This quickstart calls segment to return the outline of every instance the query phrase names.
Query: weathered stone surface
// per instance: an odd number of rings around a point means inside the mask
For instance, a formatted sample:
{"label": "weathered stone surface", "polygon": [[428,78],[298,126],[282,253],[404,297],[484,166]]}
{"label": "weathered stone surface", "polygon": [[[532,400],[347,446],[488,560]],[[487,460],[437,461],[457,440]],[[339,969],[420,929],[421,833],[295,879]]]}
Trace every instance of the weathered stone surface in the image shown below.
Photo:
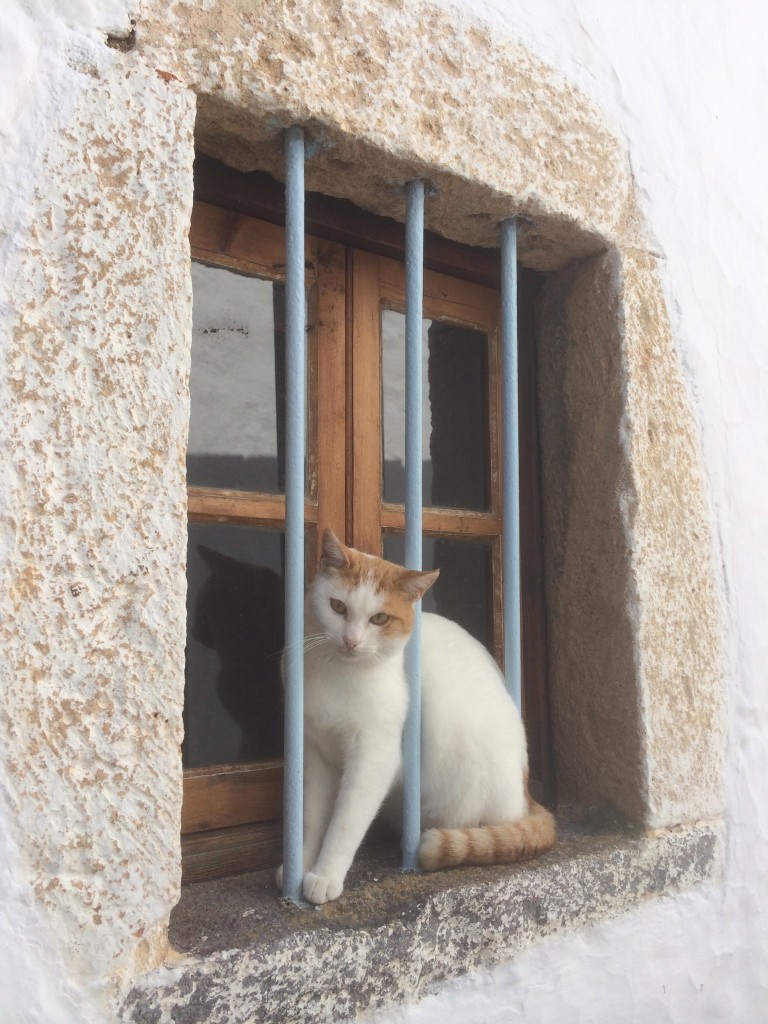
{"label": "weathered stone surface", "polygon": [[282,128],[293,121],[306,125],[318,146],[305,171],[309,189],[351,199],[362,207],[403,220],[405,180],[423,175],[436,185],[439,193],[427,203],[427,226],[445,236],[478,245],[499,245],[497,222],[516,213],[533,219],[521,234],[521,259],[534,269],[552,269],[621,240],[646,245],[640,218],[636,215],[628,160],[620,140],[606,127],[596,107],[563,78],[509,38],[499,38],[468,14],[423,2],[403,4],[394,0],[359,0],[353,3],[319,0],[301,5],[246,1],[194,4],[179,0],[169,5],[147,5],[137,34],[138,50],[150,64],[173,73],[199,95],[197,138],[202,150],[241,170],[263,169],[283,178]]}
{"label": "weathered stone surface", "polygon": [[722,618],[714,571],[714,549],[696,434],[678,355],[671,333],[655,258],[633,250],[619,254],[616,261],[620,290],[625,403],[620,432],[627,466],[627,486],[620,496],[628,546],[632,553],[629,610],[635,628],[641,714],[645,736],[648,797],[647,824],[661,825],[724,812],[723,753],[725,742],[725,710]]}
{"label": "weathered stone surface", "polygon": [[609,803],[636,821],[643,821],[647,808],[644,777],[645,748],[636,667],[635,629],[628,606],[630,544],[621,515],[620,495],[625,491],[627,467],[621,436],[624,394],[620,289],[612,256],[602,256],[577,264],[548,281],[541,301],[538,348],[540,417],[548,629],[548,661],[556,772],[561,797],[589,804]]}
{"label": "weathered stone surface", "polygon": [[188,955],[178,964],[149,972],[127,996],[121,1018],[132,1024],[192,1024],[239,1024],[256,1020],[263,1024],[346,1022],[367,1010],[420,999],[443,980],[508,960],[539,938],[622,912],[649,896],[717,877],[722,861],[721,825],[702,822],[692,827],[651,834],[566,830],[556,851],[532,864],[407,876],[397,873],[397,850],[372,850],[354,867],[348,889],[337,902],[321,908],[287,906],[277,902],[269,871],[187,888],[173,918],[171,938]]}
{"label": "weathered stone surface", "polygon": [[14,542],[5,548],[0,587],[2,757],[31,885],[64,943],[73,975],[150,966],[164,954],[166,917],[178,893],[181,707],[183,694],[185,521],[184,478],[191,301],[186,236],[190,212],[193,110],[189,93],[120,55],[103,75],[96,72],[66,128],[47,151],[31,226],[11,268],[11,292],[16,298],[15,323],[4,353],[5,386],[11,394],[3,415],[3,471],[0,531]]}
{"label": "weathered stone surface", "polygon": [[587,804],[607,802],[635,820],[655,827],[723,812],[724,698],[720,609],[714,585],[712,544],[691,417],[653,257],[631,250],[617,251],[582,262],[549,279],[542,298],[539,323],[540,420],[542,435],[550,689],[560,794]]}

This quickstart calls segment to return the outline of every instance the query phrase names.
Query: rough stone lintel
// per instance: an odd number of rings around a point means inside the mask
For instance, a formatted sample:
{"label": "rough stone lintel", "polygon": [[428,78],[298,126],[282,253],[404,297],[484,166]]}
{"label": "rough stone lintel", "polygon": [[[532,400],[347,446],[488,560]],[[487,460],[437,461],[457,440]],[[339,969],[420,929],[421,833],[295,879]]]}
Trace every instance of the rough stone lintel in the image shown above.
{"label": "rough stone lintel", "polygon": [[150,64],[173,74],[198,94],[197,143],[205,152],[240,170],[262,169],[283,178],[282,130],[292,121],[305,125],[316,149],[305,170],[309,189],[347,198],[366,209],[403,220],[403,184],[411,177],[428,177],[438,188],[426,208],[427,227],[449,238],[476,245],[499,246],[498,221],[516,214],[532,219],[521,231],[521,261],[534,269],[551,270],[617,243],[653,248],[636,209],[629,164],[624,147],[589,100],[515,41],[493,34],[481,21],[457,9],[448,18],[440,7],[422,2],[405,5],[394,0],[359,0],[341,5],[333,0],[317,0],[307,5],[237,2],[190,5],[179,1],[149,5],[137,27],[137,51]]}

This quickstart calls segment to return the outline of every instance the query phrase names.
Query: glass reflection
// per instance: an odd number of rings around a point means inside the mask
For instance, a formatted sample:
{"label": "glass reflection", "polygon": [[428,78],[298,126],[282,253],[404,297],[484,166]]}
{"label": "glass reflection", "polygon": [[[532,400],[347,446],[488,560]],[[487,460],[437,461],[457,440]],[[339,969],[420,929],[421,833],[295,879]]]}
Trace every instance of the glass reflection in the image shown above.
{"label": "glass reflection", "polygon": [[[423,505],[485,511],[490,507],[489,468],[489,429],[487,361],[487,335],[465,326],[443,321],[424,320],[422,353],[423,395]],[[405,319],[402,313],[384,309],[380,328],[382,332],[383,482],[384,501],[403,503],[405,490]]]}
{"label": "glass reflection", "polygon": [[278,757],[283,753],[283,721],[280,661],[284,631],[282,559],[282,531],[225,525],[190,523],[188,561],[188,636],[186,653],[183,764],[186,768]]}
{"label": "glass reflection", "polygon": [[[494,653],[492,587],[492,547],[489,541],[423,536],[423,567],[425,571],[437,568],[441,570],[438,580],[426,593],[422,602],[423,611],[438,613],[458,623],[487,647],[490,652]],[[383,539],[384,558],[402,565],[405,559],[405,543],[403,534],[385,533]]]}
{"label": "glass reflection", "polygon": [[188,483],[195,485],[275,493],[284,492],[284,421],[285,381],[284,377],[285,309],[284,285],[220,268],[192,262],[193,301],[192,365],[190,378],[191,412],[187,461]]}

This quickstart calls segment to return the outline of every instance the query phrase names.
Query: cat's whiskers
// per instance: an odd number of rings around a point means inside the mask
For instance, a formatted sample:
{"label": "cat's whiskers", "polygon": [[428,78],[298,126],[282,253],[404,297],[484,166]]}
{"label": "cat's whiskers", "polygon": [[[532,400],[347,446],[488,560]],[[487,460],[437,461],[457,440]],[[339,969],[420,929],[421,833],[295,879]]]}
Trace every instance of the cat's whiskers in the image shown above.
{"label": "cat's whiskers", "polygon": [[286,645],[271,657],[277,659],[281,658],[290,650],[300,647],[306,652],[329,642],[329,634],[325,633],[318,633],[305,636],[298,640]]}
{"label": "cat's whiskers", "polygon": [[326,645],[330,642],[330,637],[326,635],[321,636],[305,638],[304,645],[304,651],[306,652],[318,647]]}
{"label": "cat's whiskers", "polygon": [[289,651],[297,647],[301,647],[305,650],[309,649],[314,645],[325,642],[325,636],[307,636],[288,644],[280,649],[269,655],[271,659],[276,660],[284,657]]}

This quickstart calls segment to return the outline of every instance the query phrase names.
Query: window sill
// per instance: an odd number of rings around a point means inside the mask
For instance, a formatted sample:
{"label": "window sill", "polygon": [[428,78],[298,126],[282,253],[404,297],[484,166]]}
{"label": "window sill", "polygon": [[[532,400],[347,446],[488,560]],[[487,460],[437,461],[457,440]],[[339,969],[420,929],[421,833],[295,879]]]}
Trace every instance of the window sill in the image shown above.
{"label": "window sill", "polygon": [[722,864],[723,828],[719,820],[649,832],[590,827],[559,814],[560,840],[555,850],[537,861],[513,866],[448,871],[427,875],[399,875],[395,848],[374,846],[363,853],[350,874],[347,890],[338,901],[321,908],[287,906],[276,899],[271,870],[185,887],[171,918],[170,941],[184,958],[139,978],[123,1006],[124,1021],[178,1024],[300,1020],[305,1023],[353,1019],[356,1013],[421,998],[438,982],[508,960],[539,939],[621,913],[648,898],[717,877]]}

